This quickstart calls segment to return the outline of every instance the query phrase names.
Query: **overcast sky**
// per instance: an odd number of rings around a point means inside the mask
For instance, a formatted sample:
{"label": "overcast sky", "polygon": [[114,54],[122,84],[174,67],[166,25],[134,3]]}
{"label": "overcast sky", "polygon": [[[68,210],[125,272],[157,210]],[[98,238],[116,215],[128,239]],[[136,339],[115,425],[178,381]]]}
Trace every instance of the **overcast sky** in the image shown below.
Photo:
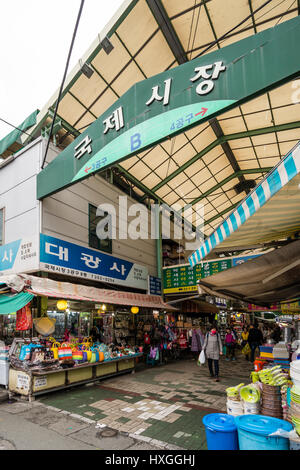
{"label": "overcast sky", "polygon": [[[36,109],[42,109],[48,100],[59,87],[63,77],[64,70],[80,4],[80,0],[0,0],[0,118],[18,126]],[[84,7],[68,71],[70,72],[75,65],[119,8],[124,0],[85,0]],[[14,129],[0,121],[0,140]]]}

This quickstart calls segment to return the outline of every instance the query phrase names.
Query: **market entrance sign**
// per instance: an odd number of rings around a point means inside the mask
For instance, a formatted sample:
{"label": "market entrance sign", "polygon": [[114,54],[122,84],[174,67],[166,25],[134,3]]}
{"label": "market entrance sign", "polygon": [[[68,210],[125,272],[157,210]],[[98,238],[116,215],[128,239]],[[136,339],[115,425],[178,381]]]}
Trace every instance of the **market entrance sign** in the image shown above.
{"label": "market entrance sign", "polygon": [[37,178],[37,198],[41,199],[85,178],[117,163],[155,144],[190,128],[286,82],[299,75],[300,67],[298,48],[300,41],[300,16],[221,49],[154,76],[134,85],[40,173]]}

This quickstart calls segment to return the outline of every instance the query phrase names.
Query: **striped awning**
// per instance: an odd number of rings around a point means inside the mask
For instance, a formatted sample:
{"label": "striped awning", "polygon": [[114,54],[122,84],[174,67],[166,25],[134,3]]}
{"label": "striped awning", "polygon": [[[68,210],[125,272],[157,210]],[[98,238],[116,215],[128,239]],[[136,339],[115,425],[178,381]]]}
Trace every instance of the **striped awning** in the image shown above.
{"label": "striped awning", "polygon": [[259,243],[287,237],[300,229],[300,213],[299,209],[300,199],[299,183],[300,179],[300,141],[297,144],[245,199],[235,209],[228,217],[205,241],[189,258],[190,265],[194,266],[202,261],[218,244],[227,247],[240,245],[244,246],[248,243]]}

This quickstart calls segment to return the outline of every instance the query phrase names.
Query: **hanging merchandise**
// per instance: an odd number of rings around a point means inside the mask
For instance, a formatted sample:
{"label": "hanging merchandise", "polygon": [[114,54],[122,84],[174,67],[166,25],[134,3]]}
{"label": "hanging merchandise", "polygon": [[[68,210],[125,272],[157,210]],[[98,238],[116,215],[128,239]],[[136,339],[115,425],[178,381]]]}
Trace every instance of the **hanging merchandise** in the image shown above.
{"label": "hanging merchandise", "polygon": [[[63,343],[58,349],[58,357],[60,361],[71,360],[72,360],[72,350],[71,346],[67,343]],[[82,354],[81,357],[82,359]]]}
{"label": "hanging merchandise", "polygon": [[26,306],[21,309],[17,311],[16,318],[16,330],[19,331],[23,331],[30,330],[32,327],[32,319],[31,310],[29,304],[26,305]]}
{"label": "hanging merchandise", "polygon": [[43,316],[45,317],[38,318],[33,320],[34,325],[37,332],[43,336],[48,336],[54,333],[55,329],[55,325],[56,319],[52,318],[51,319],[47,316]]}
{"label": "hanging merchandise", "polygon": [[187,348],[187,339],[186,335],[182,332],[181,333],[178,340],[179,346],[182,350],[183,349]]}
{"label": "hanging merchandise", "polygon": [[151,339],[150,340],[150,335],[147,333],[145,333],[144,338],[144,342],[146,345],[150,345]]}

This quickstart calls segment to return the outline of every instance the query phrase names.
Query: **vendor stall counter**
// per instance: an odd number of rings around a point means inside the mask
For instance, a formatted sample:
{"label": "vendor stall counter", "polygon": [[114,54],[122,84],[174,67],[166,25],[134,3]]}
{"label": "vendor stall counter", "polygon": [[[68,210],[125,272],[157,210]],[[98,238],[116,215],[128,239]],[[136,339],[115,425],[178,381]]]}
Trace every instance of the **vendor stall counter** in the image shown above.
{"label": "vendor stall counter", "polygon": [[14,393],[26,396],[31,401],[37,396],[48,392],[61,390],[75,386],[98,381],[102,379],[119,375],[124,373],[133,372],[135,368],[135,358],[143,356],[141,353],[130,357],[120,357],[116,359],[91,364],[87,363],[75,366],[71,368],[47,371],[26,371],[10,367],[9,376],[9,392],[11,397]]}
{"label": "vendor stall counter", "polygon": [[[63,362],[58,364],[58,360],[54,367],[47,368],[31,367],[25,367],[21,361],[13,361],[12,358],[20,356],[18,352],[22,344],[24,344],[24,339],[15,339],[9,351],[11,360],[10,364],[8,386],[10,396],[17,394],[27,397],[31,402],[35,396],[72,387],[78,385],[95,382],[105,378],[116,376],[124,373],[133,372],[135,369],[136,358],[142,357],[143,353],[127,354],[121,355],[114,358],[107,359],[103,361],[75,363],[72,367],[66,366]],[[39,338],[32,338],[31,340],[34,344],[39,342]]]}

